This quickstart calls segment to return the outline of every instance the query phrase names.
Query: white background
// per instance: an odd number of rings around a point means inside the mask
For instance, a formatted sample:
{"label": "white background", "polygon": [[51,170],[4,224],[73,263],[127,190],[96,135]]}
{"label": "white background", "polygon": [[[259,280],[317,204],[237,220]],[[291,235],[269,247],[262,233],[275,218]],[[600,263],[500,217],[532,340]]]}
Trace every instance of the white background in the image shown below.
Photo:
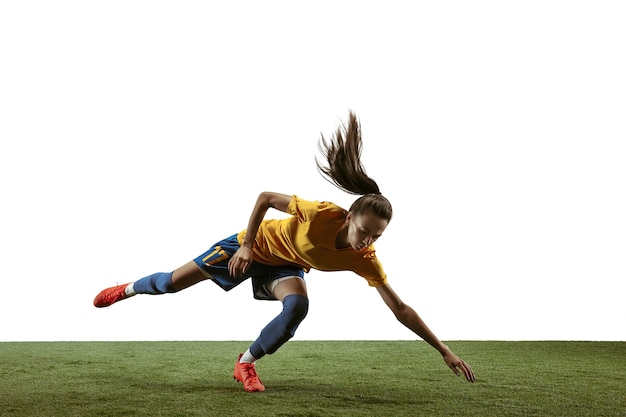
{"label": "white background", "polygon": [[[248,282],[227,294],[208,281],[175,295],[139,296],[106,309],[93,308],[92,299],[103,288],[178,267],[206,250],[212,243],[244,228],[259,191],[270,190],[349,206],[354,198],[334,188],[317,173],[314,160],[320,134],[330,135],[352,108],[362,121],[364,141],[363,161],[368,171],[394,205],[394,219],[376,246],[392,286],[443,340],[626,340],[624,293],[626,257],[626,3],[617,1],[326,1],[306,2],[280,1],[121,1],[5,1],[0,4],[0,317],[0,341],[95,340],[252,340],[280,308],[280,304],[253,300]],[[414,334],[397,322],[374,290],[353,273],[312,273],[307,276],[312,306],[295,339],[416,339]]]}

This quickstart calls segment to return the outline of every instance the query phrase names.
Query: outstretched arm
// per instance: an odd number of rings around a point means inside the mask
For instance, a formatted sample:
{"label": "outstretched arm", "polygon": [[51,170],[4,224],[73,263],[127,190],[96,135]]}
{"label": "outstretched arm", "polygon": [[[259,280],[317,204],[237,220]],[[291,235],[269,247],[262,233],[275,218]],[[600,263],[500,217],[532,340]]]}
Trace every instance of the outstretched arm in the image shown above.
{"label": "outstretched arm", "polygon": [[458,377],[461,371],[468,382],[475,382],[475,377],[472,368],[460,358],[453,353],[447,346],[440,341],[419,316],[411,307],[404,303],[388,284],[376,288],[380,295],[399,321],[436,349],[441,353],[446,364]]}
{"label": "outstretched arm", "polygon": [[262,192],[258,197],[247,226],[246,235],[242,243],[240,248],[233,256],[230,260],[228,265],[229,273],[233,276],[238,277],[245,273],[252,262],[252,247],[260,225],[266,213],[269,208],[274,208],[281,211],[286,212],[288,206],[292,197],[284,194],[269,192]]}

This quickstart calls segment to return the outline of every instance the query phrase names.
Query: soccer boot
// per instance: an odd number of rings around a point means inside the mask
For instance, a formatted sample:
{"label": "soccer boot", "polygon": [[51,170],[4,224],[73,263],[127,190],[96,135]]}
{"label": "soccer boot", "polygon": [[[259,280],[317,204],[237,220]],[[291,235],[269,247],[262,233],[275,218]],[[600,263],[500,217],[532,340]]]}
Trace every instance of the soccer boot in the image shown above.
{"label": "soccer boot", "polygon": [[118,301],[128,298],[129,296],[126,295],[125,290],[129,284],[120,285],[108,288],[102,291],[95,297],[94,302],[94,306],[99,308],[103,307],[107,307]]}
{"label": "soccer boot", "polygon": [[255,369],[255,365],[251,363],[240,363],[239,361],[243,354],[240,354],[235,365],[234,370],[234,377],[237,381],[242,383],[246,392],[263,392],[265,389],[265,387],[259,378],[257,374]]}

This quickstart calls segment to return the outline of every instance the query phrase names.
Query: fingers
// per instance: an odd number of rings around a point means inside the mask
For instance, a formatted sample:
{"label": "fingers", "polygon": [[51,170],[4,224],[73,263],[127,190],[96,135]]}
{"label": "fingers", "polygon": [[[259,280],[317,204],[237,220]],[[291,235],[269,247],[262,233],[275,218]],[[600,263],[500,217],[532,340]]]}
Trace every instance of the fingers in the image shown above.
{"label": "fingers", "polygon": [[449,368],[454,372],[456,376],[460,376],[462,372],[465,378],[469,382],[475,382],[476,379],[473,371],[470,365],[464,362],[463,360],[448,349],[444,356],[444,360]]}
{"label": "fingers", "polygon": [[237,257],[230,258],[228,265],[228,270],[230,275],[237,278],[244,274],[247,270],[250,264],[248,261],[244,261]]}
{"label": "fingers", "polygon": [[234,257],[230,259],[228,263],[228,271],[231,276],[236,277],[238,276],[238,264],[237,259],[238,258]]}
{"label": "fingers", "polygon": [[465,378],[469,382],[475,382],[475,376],[473,371],[470,365],[461,360],[455,363],[450,367],[458,378],[462,372]]}
{"label": "fingers", "polygon": [[238,276],[242,275],[246,273],[250,264],[250,262],[246,261],[241,263],[241,267],[239,271],[236,271],[240,274]]}
{"label": "fingers", "polygon": [[237,278],[241,277],[242,275],[246,273],[253,262],[253,255],[252,250],[248,248],[241,247],[233,254],[228,263],[228,270],[230,275]]}
{"label": "fingers", "polygon": [[228,270],[230,275],[234,277],[238,277],[242,274],[240,265],[239,267],[239,262],[234,258],[233,258],[229,261],[228,266]]}

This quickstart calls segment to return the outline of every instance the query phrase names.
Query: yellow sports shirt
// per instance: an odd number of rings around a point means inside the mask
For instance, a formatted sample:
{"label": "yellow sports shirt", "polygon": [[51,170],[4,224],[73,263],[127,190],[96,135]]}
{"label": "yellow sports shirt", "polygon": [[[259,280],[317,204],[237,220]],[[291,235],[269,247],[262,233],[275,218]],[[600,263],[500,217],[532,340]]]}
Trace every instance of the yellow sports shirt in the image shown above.
{"label": "yellow sports shirt", "polygon": [[[382,265],[376,256],[373,244],[363,251],[356,251],[350,247],[336,250],[335,243],[336,237],[345,221],[347,211],[331,202],[306,201],[294,195],[286,211],[293,216],[283,219],[263,220],[258,230],[253,249],[255,261],[268,265],[276,266],[294,264],[301,267],[307,272],[311,269],[326,271],[352,271],[366,279],[370,286],[376,287],[388,283]],[[245,229],[237,235],[240,245],[246,235]]]}

